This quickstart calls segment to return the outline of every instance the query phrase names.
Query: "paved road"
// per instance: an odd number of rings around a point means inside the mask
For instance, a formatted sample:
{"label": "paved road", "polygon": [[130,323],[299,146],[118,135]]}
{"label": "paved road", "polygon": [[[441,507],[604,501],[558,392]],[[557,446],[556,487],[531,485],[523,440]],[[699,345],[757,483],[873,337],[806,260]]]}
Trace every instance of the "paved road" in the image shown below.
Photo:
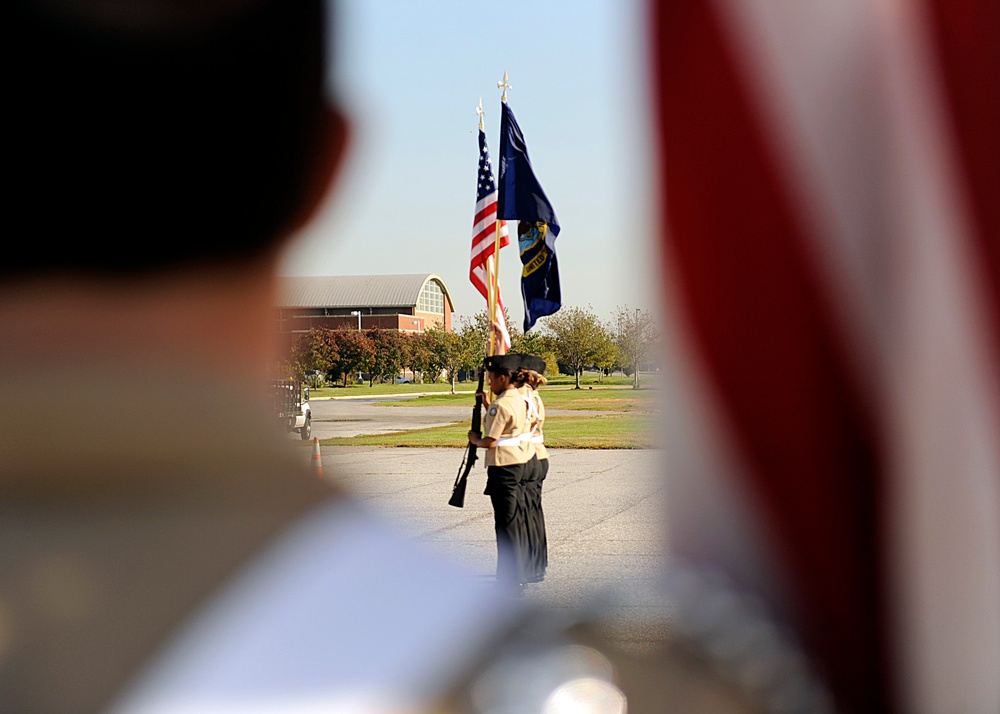
{"label": "paved road", "polygon": [[[659,466],[660,452],[641,450],[553,450],[549,478],[545,481],[544,496],[550,563],[545,582],[528,586],[526,595],[551,607],[575,611],[603,600],[609,600],[624,637],[632,644],[657,641],[662,635],[663,606],[653,591],[663,563],[662,470]],[[447,506],[451,487],[464,455],[464,449],[425,449],[340,446],[321,448],[325,476],[348,488],[367,506],[384,514],[406,533],[467,566],[478,577],[491,580],[495,573],[496,545],[490,500],[482,494],[486,472],[481,460],[471,476],[464,509]],[[469,418],[471,406],[395,407],[378,404],[397,397],[313,401],[313,434],[321,439],[444,425]],[[302,453],[311,455],[311,449],[301,444]]]}
{"label": "paved road", "polygon": [[[447,425],[455,422],[469,420],[474,398],[470,393],[468,404],[461,406],[424,406],[420,407],[390,406],[384,403],[414,398],[419,395],[311,400],[313,436],[323,440],[334,437],[349,437],[361,434],[378,434],[412,429]],[[547,410],[547,416],[580,415],[580,411],[560,410]],[[607,413],[589,411],[589,416]]]}
{"label": "paved road", "polygon": [[[662,564],[662,479],[658,476],[660,452],[636,450],[554,450],[544,492],[550,564],[545,582],[528,586],[526,596],[555,608],[576,611],[607,599],[622,640],[633,646],[654,645],[663,635],[665,611],[653,592]],[[388,519],[416,539],[468,566],[477,577],[492,579],[495,571],[496,545],[490,502],[482,493],[486,478],[481,460],[471,476],[464,509],[447,506],[451,487],[465,451],[458,449],[424,449],[364,447],[322,447],[324,475],[352,491],[368,507],[387,515]]]}
{"label": "paved road", "polygon": [[472,400],[470,396],[470,406],[405,407],[378,405],[388,401],[399,401],[403,396],[384,397],[319,400],[311,401],[313,435],[322,439],[355,436],[361,434],[378,434],[416,428],[446,425],[458,420],[470,418]]}

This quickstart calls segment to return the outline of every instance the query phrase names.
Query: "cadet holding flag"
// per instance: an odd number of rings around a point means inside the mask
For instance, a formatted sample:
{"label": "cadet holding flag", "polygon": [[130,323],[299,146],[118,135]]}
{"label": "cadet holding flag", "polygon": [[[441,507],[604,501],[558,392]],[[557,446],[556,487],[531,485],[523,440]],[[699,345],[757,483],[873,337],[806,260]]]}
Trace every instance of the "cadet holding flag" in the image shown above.
{"label": "cadet holding flag", "polygon": [[549,455],[544,445],[543,426],[546,411],[537,387],[547,384],[547,380],[543,375],[545,368],[544,358],[534,355],[522,355],[520,369],[516,378],[517,390],[525,400],[527,408],[527,422],[521,439],[527,442],[531,453],[522,482],[525,496],[526,524],[528,536],[526,582],[542,582],[547,566],[547,540],[541,499],[543,482],[547,475],[549,467]]}
{"label": "cadet holding flag", "polygon": [[[479,165],[477,177],[477,200],[475,209],[469,279],[479,293],[486,299],[490,324],[489,355],[504,354],[512,346],[505,316],[505,309],[498,281],[498,262],[500,249],[510,244],[506,222],[497,219],[497,192],[487,146],[481,99],[476,111],[479,116]],[[470,443],[467,453],[454,483],[449,505],[463,507],[468,477],[477,459],[475,444]],[[478,397],[473,411],[472,430],[478,434],[483,400]],[[480,369],[477,391],[477,396],[483,391],[483,373]]]}
{"label": "cadet holding flag", "polygon": [[520,365],[520,355],[509,354],[488,357],[485,362],[490,391],[497,396],[489,402],[485,418],[483,436],[472,430],[468,432],[469,443],[486,450],[487,484],[485,493],[490,496],[494,511],[498,551],[497,582],[519,591],[525,582],[525,566],[527,547],[526,510],[522,483],[527,462],[530,458],[528,446],[521,436],[525,426],[527,411],[525,400],[519,395],[514,385],[514,379]]}

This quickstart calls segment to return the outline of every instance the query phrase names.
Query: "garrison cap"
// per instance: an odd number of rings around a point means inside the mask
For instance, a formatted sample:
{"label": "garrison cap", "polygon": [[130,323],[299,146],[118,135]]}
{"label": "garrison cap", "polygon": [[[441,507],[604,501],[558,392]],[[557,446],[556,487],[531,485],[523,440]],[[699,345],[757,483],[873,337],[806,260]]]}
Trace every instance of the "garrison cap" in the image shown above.
{"label": "garrison cap", "polygon": [[513,373],[520,369],[521,363],[522,355],[514,353],[492,356],[485,358],[484,365],[487,370],[494,371],[506,369]]}
{"label": "garrison cap", "polygon": [[520,368],[523,369],[531,370],[540,374],[544,374],[546,365],[545,361],[542,357],[535,355],[522,355],[521,358]]}

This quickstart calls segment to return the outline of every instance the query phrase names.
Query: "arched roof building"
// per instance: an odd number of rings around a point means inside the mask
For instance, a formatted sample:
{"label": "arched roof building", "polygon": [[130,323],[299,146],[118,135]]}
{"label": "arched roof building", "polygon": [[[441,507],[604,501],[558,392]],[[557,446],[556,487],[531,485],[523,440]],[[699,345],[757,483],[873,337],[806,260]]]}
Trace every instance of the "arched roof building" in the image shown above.
{"label": "arched roof building", "polygon": [[451,332],[454,307],[450,293],[443,279],[439,275],[422,273],[399,275],[302,277],[280,278],[278,302],[279,330],[284,333],[304,332],[315,327],[341,329],[392,329],[408,332],[420,332],[434,325],[442,325]]}

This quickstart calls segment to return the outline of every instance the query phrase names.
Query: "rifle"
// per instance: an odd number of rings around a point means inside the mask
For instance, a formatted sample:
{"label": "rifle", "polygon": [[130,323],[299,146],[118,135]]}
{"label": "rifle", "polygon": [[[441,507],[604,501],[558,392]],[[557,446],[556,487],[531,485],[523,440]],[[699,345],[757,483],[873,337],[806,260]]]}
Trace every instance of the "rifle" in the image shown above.
{"label": "rifle", "polygon": [[[448,504],[460,508],[464,507],[464,501],[468,477],[477,460],[477,447],[470,442],[465,456],[459,469]],[[479,371],[476,401],[471,422],[471,430],[477,433],[481,433],[481,415],[483,399],[481,395],[484,387],[484,368],[480,366]]]}

